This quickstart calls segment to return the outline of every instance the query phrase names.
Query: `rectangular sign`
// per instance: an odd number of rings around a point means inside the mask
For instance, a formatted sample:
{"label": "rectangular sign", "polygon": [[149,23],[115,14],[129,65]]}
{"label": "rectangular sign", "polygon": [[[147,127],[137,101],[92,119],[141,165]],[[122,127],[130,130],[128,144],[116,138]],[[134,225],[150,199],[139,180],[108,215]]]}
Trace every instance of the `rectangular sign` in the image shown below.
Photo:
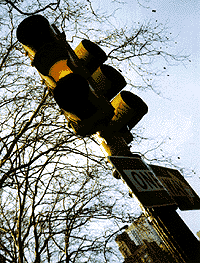
{"label": "rectangular sign", "polygon": [[187,210],[200,209],[200,198],[184,178],[179,171],[174,169],[153,165],[149,165],[158,179],[165,187],[176,202],[181,210]]}
{"label": "rectangular sign", "polygon": [[144,207],[166,206],[167,205],[176,205],[176,203],[167,190],[157,177],[155,176],[153,172],[140,158],[134,157],[107,156],[111,163],[120,174],[134,194]]}

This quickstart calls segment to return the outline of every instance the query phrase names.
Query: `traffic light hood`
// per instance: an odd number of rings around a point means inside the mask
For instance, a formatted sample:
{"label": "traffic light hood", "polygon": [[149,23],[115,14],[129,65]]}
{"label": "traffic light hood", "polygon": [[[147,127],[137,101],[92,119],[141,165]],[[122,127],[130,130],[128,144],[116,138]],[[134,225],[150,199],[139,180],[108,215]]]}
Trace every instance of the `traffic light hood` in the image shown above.
{"label": "traffic light hood", "polygon": [[124,77],[123,77],[121,73],[114,68],[108,65],[103,64],[93,73],[92,77],[94,80],[96,84],[95,90],[97,94],[100,94],[110,101],[112,98],[126,86],[126,82]]}
{"label": "traffic light hood", "polygon": [[41,74],[47,76],[49,73],[50,68],[57,62],[58,62],[61,60],[66,60],[65,63],[66,65],[67,60],[69,57],[68,53],[59,43],[55,42],[51,43],[44,44],[42,48],[39,49],[39,50],[35,55],[34,59],[33,64]]}
{"label": "traffic light hood", "polygon": [[107,56],[105,52],[96,44],[90,41],[91,40],[83,39],[80,44],[76,47],[74,51],[75,53],[82,62],[82,63],[89,71],[91,75],[102,63],[103,63],[107,60]]}
{"label": "traffic light hood", "polygon": [[40,15],[35,15],[28,17],[21,22],[18,27],[17,30],[16,35],[17,33],[17,38],[22,44],[32,48],[36,53],[44,44],[55,41],[54,40],[54,35],[55,33],[46,18]]}
{"label": "traffic light hood", "polygon": [[54,98],[59,106],[66,111],[75,114],[80,120],[88,118],[92,115],[97,111],[97,109],[93,103],[89,100],[90,89],[88,83],[85,78],[78,74],[71,73],[60,79],[57,83],[56,87],[53,92],[54,94]]}

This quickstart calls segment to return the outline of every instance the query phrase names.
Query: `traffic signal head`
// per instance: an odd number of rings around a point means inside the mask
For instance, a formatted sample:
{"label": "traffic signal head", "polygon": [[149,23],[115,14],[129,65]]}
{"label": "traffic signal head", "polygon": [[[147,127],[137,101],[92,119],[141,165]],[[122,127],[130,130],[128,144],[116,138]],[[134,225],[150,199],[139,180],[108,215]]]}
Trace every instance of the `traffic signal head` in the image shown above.
{"label": "traffic signal head", "polygon": [[22,43],[24,48],[28,53],[32,63],[36,68],[47,85],[51,90],[56,101],[63,111],[75,133],[83,136],[110,129],[114,132],[121,132],[129,143],[131,141],[130,130],[147,112],[147,106],[140,98],[130,92],[125,91],[119,92],[126,86],[126,81],[119,71],[108,65],[103,64],[107,58],[106,53],[97,45],[89,40],[82,40],[80,44],[73,51],[70,46],[59,31],[54,25],[50,25],[47,19],[40,15],[33,15],[23,20],[17,28],[17,38]]}
{"label": "traffic signal head", "polygon": [[[52,92],[56,101],[61,108],[77,134],[84,135],[89,134],[95,130],[95,126],[107,124],[114,114],[114,108],[105,100],[100,99],[95,93],[93,88],[94,82],[91,77],[91,74],[96,71],[99,66],[107,59],[107,55],[100,47],[88,40],[82,40],[78,47],[73,51],[63,36],[55,26],[51,26],[46,18],[40,15],[34,15],[23,20],[17,28],[17,38],[22,43],[24,48],[28,53],[32,61],[32,65],[36,67],[41,76]],[[82,122],[86,120],[86,125]]]}

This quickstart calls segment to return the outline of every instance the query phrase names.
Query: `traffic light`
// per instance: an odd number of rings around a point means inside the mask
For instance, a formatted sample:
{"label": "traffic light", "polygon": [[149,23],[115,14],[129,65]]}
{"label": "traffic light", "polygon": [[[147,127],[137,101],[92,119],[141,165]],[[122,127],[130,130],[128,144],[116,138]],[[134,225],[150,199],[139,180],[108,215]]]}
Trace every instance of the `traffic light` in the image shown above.
{"label": "traffic light", "polygon": [[104,135],[108,131],[121,133],[127,143],[132,142],[132,137],[130,131],[147,112],[148,108],[141,98],[128,91],[120,91],[126,86],[126,81],[119,71],[108,65],[103,64],[107,59],[106,53],[97,45],[89,40],[85,39],[73,50],[65,39],[65,35],[59,31],[55,25],[50,25],[47,19],[40,15],[33,15],[23,20],[17,28],[17,37],[32,61],[32,65],[36,68],[53,94],[55,100],[62,110],[68,121],[69,125],[73,129],[75,133],[84,136],[93,134],[99,131]]}

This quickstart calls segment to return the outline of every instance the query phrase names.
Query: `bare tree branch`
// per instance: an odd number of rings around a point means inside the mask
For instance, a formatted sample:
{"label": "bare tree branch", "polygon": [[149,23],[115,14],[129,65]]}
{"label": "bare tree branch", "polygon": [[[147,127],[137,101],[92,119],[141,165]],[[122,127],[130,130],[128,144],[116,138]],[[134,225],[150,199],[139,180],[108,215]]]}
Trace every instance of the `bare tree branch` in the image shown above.
{"label": "bare tree branch", "polygon": [[[33,12],[25,12],[19,9],[12,1],[8,0],[4,0],[6,3],[10,5],[21,14],[26,15],[34,15],[42,12],[49,8],[53,10],[53,11],[57,11],[55,10],[59,7],[60,3],[60,0],[57,0],[57,3],[51,3],[42,8],[39,9]],[[55,6],[54,8],[52,7]]]}

